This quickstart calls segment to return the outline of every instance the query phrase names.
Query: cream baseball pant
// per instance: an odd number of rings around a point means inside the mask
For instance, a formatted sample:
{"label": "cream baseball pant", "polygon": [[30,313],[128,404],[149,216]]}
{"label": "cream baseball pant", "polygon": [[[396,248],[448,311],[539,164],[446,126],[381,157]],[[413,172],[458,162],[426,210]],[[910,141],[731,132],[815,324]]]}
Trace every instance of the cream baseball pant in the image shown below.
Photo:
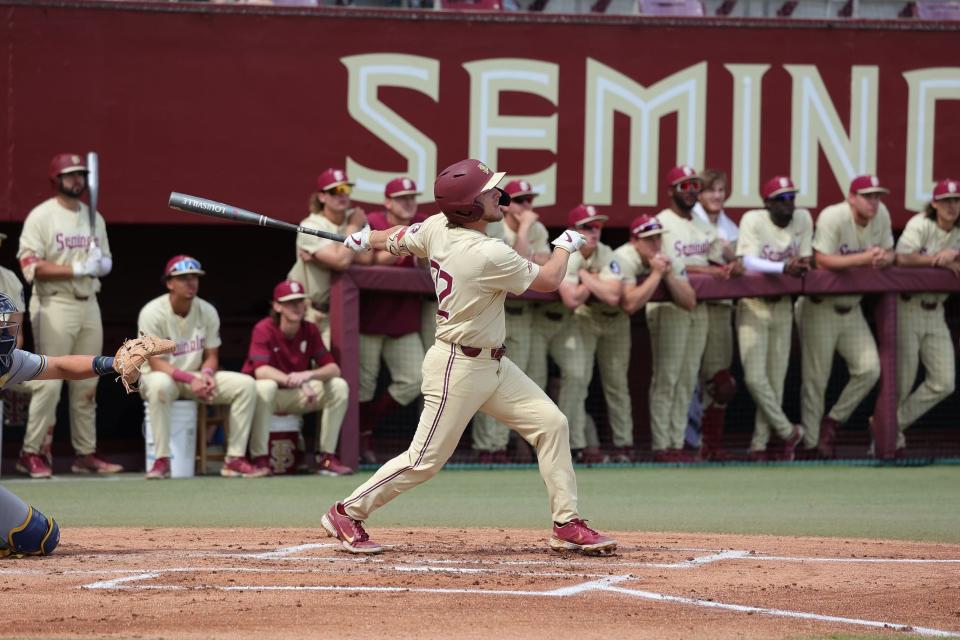
{"label": "cream baseball pant", "polygon": [[704,304],[698,304],[693,311],[688,311],[672,303],[648,303],[645,307],[646,318],[650,334],[652,357],[652,377],[650,389],[650,420],[653,451],[683,448],[689,406],[696,386],[708,331],[708,313]]}
{"label": "cream baseball pant", "polygon": [[824,411],[824,395],[833,365],[834,353],[838,352],[846,362],[849,374],[849,381],[829,413],[829,417],[841,424],[846,422],[859,404],[869,393],[880,377],[880,363],[875,341],[858,302],[851,307],[839,307],[828,297],[817,303],[808,297],[802,297],[798,299],[796,315],[800,332],[802,351],[802,387],[801,420],[805,429],[804,446],[810,448],[817,445]]}
{"label": "cream baseball pant", "polygon": [[379,507],[434,476],[452,455],[470,418],[479,410],[492,416],[518,433],[536,450],[542,479],[546,485],[553,521],[563,523],[578,517],[576,480],[571,458],[567,420],[547,395],[508,358],[492,359],[489,349],[483,349],[477,357],[465,356],[457,345],[438,341],[427,353],[423,365],[423,383],[424,409],[412,441],[407,450],[389,461],[343,502],[345,511],[352,519],[365,520]]}
{"label": "cream baseball pant", "polygon": [[[52,356],[84,354],[100,355],[103,348],[103,335],[100,310],[95,296],[80,301],[71,295],[59,294],[51,296],[33,296],[29,306],[31,324],[37,353]],[[68,381],[70,413],[71,443],[77,455],[86,455],[96,450],[96,393],[98,378]],[[32,393],[23,448],[23,452],[39,454],[48,429],[56,423],[56,410],[63,384],[63,380],[35,380],[27,383]]]}
{"label": "cream baseball pant", "polygon": [[[604,396],[606,403],[614,447],[632,447],[634,442],[632,407],[628,382],[628,374],[631,350],[631,328],[629,316],[625,312],[591,309],[588,315],[575,314],[575,321],[579,325],[583,346],[583,357],[585,368],[584,390],[589,389],[593,374],[593,365],[595,356],[599,368]],[[578,407],[582,414],[581,419],[570,421],[571,449],[579,449],[596,445],[596,426],[587,417],[583,402]]]}
{"label": "cream baseball pant", "polygon": [[[508,356],[522,371],[527,372],[530,364],[532,320],[534,309],[540,304],[518,301],[508,301],[505,305],[505,344]],[[473,418],[471,433],[473,450],[492,452],[506,449],[509,443],[510,429],[507,425],[500,423],[490,416],[480,412]]]}
{"label": "cream baseball pant", "polygon": [[[706,306],[708,317],[708,327],[706,343],[702,360],[700,372],[700,379],[708,383],[718,372],[729,369],[732,365],[734,349],[733,336],[733,305],[728,301],[707,301]],[[704,384],[702,406],[704,410],[714,405],[714,400],[710,391],[712,385]]]}
{"label": "cream baseball pant", "polygon": [[343,378],[335,377],[324,382],[312,380],[307,383],[317,396],[315,402],[309,402],[307,396],[302,389],[282,388],[273,380],[256,380],[257,400],[249,442],[250,453],[254,457],[269,455],[269,433],[271,416],[276,413],[301,415],[321,410],[320,437],[317,446],[318,451],[326,453],[335,453],[344,417],[348,408],[349,386]]}
{"label": "cream baseball pant", "polygon": [[548,356],[553,359],[560,371],[560,384],[556,403],[570,423],[570,430],[579,434],[581,441],[584,430],[585,410],[584,406],[587,396],[587,361],[584,351],[584,344],[579,324],[570,311],[560,312],[541,308],[534,311],[531,323],[530,358],[528,373],[531,379],[543,389],[548,388]]}
{"label": "cream baseball pant", "polygon": [[746,385],[756,405],[755,424],[750,448],[755,451],[766,450],[772,429],[784,440],[792,435],[793,425],[782,409],[785,379],[788,368],[792,336],[793,306],[790,296],[782,296],[779,300],[759,298],[748,298],[739,300],[737,314],[737,332]]}
{"label": "cream baseball pant", "polygon": [[391,381],[387,391],[399,405],[406,406],[420,395],[421,369],[424,356],[420,333],[410,333],[399,337],[368,334],[361,334],[359,344],[359,402],[367,402],[374,399],[382,358],[390,371]]}
{"label": "cream baseball pant", "polygon": [[[245,457],[257,402],[257,382],[248,375],[227,371],[219,371],[214,374],[217,390],[209,405],[230,405],[229,420],[229,432],[226,455],[230,457]],[[151,371],[142,376],[140,394],[148,403],[150,424],[155,443],[155,457],[170,457],[170,410],[173,401],[180,399],[197,399],[189,384],[175,382],[171,376],[165,373]]]}
{"label": "cream baseball pant", "polygon": [[[950,332],[946,323],[942,304],[922,301],[922,294],[912,296],[909,301],[898,299],[897,372],[898,404],[897,416],[899,428],[897,448],[905,447],[903,432],[934,406],[953,393],[955,386],[955,355]],[[919,362],[923,363],[926,375],[918,387],[914,390]]]}

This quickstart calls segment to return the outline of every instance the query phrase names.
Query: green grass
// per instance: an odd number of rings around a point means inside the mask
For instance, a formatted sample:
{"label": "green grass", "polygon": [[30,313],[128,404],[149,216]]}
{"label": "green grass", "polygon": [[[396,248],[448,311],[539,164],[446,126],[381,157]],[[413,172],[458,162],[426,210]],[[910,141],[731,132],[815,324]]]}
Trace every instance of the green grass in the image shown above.
{"label": "green grass", "polygon": [[[578,469],[580,513],[602,529],[855,537],[960,542],[960,465],[896,468],[828,466],[788,467],[744,467]],[[50,481],[6,481],[2,484],[66,526],[183,526],[187,527],[318,526],[320,515],[333,501],[349,494],[369,473],[331,479],[306,476],[249,480],[212,477],[150,482],[135,474],[106,479],[63,476]],[[535,469],[508,470],[454,470],[441,472],[437,477],[384,507],[371,518],[369,526],[505,527],[546,527],[550,519],[544,485]]]}

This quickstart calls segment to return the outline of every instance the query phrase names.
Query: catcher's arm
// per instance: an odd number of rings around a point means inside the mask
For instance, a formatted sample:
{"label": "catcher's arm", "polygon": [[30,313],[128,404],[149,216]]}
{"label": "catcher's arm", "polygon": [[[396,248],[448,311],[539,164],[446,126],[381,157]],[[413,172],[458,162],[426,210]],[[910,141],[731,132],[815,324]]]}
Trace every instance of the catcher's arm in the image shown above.
{"label": "catcher's arm", "polygon": [[[60,380],[76,380],[92,378],[114,372],[112,367],[114,358],[110,357],[82,355],[68,355],[64,356],[46,356],[46,368],[34,379],[45,380],[62,379]],[[100,365],[98,371],[98,360],[103,361]]]}

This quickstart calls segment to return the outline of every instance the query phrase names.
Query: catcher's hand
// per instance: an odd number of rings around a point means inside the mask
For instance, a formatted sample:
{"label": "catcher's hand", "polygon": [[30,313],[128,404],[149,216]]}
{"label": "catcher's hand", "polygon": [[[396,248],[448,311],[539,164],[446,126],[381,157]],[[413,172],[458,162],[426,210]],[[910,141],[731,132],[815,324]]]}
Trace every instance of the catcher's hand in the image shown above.
{"label": "catcher's hand", "polygon": [[127,340],[120,346],[114,358],[113,367],[119,375],[119,379],[129,394],[137,390],[140,377],[140,368],[147,362],[150,357],[174,352],[177,344],[171,340],[159,338],[141,333],[140,337],[133,339]]}

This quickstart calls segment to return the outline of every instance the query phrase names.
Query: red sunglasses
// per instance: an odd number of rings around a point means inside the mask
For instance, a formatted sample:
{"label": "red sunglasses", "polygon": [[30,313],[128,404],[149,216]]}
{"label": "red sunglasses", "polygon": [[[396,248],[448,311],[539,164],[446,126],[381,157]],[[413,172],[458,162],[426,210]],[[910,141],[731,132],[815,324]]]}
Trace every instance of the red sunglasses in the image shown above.
{"label": "red sunglasses", "polygon": [[701,189],[701,182],[698,180],[690,179],[676,184],[675,187],[676,190],[682,192],[688,192],[692,191],[699,192]]}
{"label": "red sunglasses", "polygon": [[594,231],[599,231],[603,229],[603,224],[599,222],[593,222],[580,225],[576,228],[583,229]]}

